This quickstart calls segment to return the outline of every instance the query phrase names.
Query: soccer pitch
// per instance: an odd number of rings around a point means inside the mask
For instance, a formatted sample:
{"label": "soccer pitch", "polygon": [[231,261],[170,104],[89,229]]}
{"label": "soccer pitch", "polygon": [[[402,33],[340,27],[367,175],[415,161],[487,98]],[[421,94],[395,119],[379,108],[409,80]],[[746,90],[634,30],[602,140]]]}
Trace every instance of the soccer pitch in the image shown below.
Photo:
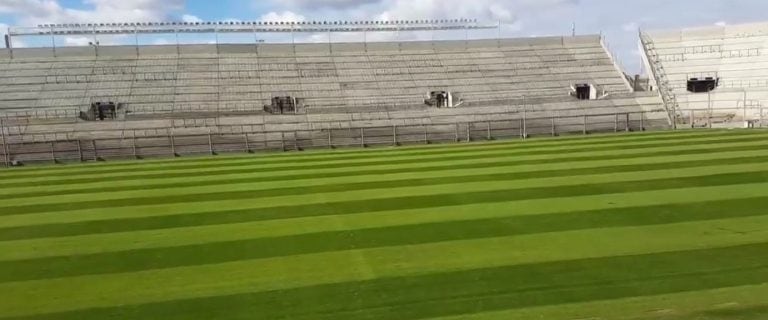
{"label": "soccer pitch", "polygon": [[767,319],[768,311],[768,130],[669,132],[400,148],[109,163],[0,170],[0,319],[427,319],[431,320],[572,319]]}

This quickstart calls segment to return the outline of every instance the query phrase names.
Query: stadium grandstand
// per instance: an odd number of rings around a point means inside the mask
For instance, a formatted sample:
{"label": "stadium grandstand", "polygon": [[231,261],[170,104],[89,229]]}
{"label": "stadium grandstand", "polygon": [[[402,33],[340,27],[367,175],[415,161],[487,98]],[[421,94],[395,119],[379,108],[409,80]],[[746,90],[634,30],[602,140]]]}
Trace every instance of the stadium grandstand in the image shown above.
{"label": "stadium grandstand", "polygon": [[[0,114],[3,120],[4,160],[8,163],[15,161],[67,161],[277,149],[287,150],[326,147],[442,142],[596,132],[642,130],[670,127],[661,99],[654,92],[635,92],[599,35],[505,39],[477,39],[420,41],[342,42],[330,41],[333,33],[370,32],[468,31],[497,28],[468,20],[445,20],[441,21],[285,23],[266,22],[56,25],[12,29],[5,49],[0,51],[0,91]],[[291,43],[265,43],[255,39],[249,43],[140,45],[139,34],[195,33],[240,34],[292,34]],[[90,46],[56,48],[56,36],[86,35],[95,37]],[[50,47],[13,48],[13,37],[51,37]],[[328,43],[296,43],[296,34],[328,32]],[[136,36],[135,44],[100,45],[96,36]]]}
{"label": "stadium grandstand", "polygon": [[705,27],[673,30],[641,32],[641,40],[646,66],[652,75],[651,80],[652,85],[658,88],[672,117],[676,118],[678,125],[694,127],[750,127],[759,126],[768,113],[764,108],[768,107],[768,23],[749,24]]}

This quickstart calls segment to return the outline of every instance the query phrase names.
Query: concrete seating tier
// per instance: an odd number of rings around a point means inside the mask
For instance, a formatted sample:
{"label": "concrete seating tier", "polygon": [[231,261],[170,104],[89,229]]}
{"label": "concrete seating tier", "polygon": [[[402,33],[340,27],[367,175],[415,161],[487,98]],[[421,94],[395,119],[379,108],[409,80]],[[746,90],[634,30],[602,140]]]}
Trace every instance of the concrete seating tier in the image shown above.
{"label": "concrete seating tier", "polygon": [[497,101],[516,98],[559,95],[566,97],[571,84],[588,81],[614,94],[630,92],[629,86],[603,46],[599,36],[579,36],[523,39],[386,43],[313,44],[291,45],[270,44],[258,45],[220,45],[120,47],[84,48],[58,48],[55,55],[51,49],[14,49],[13,59],[0,60],[0,112],[44,108],[86,108],[94,101],[112,101],[124,103],[136,114],[150,114],[195,107],[213,112],[230,109],[255,110],[268,103],[273,96],[289,95],[301,98],[306,109],[335,108],[345,110],[374,105],[390,106],[420,104],[428,91],[439,90],[460,93],[468,104],[477,105],[484,101]]}
{"label": "concrete seating tier", "polygon": [[[763,115],[762,108],[768,108],[768,22],[720,27],[710,27],[665,31],[647,32],[648,38],[646,45],[655,51],[655,56],[645,58],[650,70],[662,69],[669,83],[665,85],[672,90],[678,103],[678,108],[685,117],[689,109],[735,114],[740,119],[746,121],[758,120]],[[720,78],[719,87],[709,93],[692,93],[687,90],[687,81],[691,78],[704,78],[707,77]]]}

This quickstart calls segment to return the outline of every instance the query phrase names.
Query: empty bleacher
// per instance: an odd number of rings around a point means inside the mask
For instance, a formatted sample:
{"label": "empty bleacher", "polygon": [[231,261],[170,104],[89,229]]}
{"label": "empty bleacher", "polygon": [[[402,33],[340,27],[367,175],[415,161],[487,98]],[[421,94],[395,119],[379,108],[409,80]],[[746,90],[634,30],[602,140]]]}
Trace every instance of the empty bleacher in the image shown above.
{"label": "empty bleacher", "polygon": [[[704,27],[679,30],[646,32],[642,38],[643,43],[646,48],[646,57],[649,69],[654,71],[657,77],[666,78],[662,83],[655,83],[662,91],[666,88],[674,94],[681,123],[697,126],[712,125],[713,121],[726,125],[728,121],[733,125],[746,125],[750,122],[763,122],[767,112],[761,109],[768,108],[768,23]],[[717,87],[711,91],[691,92],[688,87],[689,81],[693,79],[703,80],[710,78],[717,81]]]}
{"label": "empty bleacher", "polygon": [[[215,112],[257,113],[273,96],[286,95],[300,98],[306,113],[352,112],[357,108],[392,110],[423,107],[423,96],[432,89],[460,93],[466,103],[476,105],[503,104],[503,101],[524,98],[550,97],[555,101],[569,102],[568,91],[573,83],[589,82],[612,94],[629,94],[630,88],[603,47],[599,36],[581,36],[501,40],[349,44],[260,45],[200,46],[159,46],[136,50],[102,49],[99,57],[89,48],[59,48],[56,57],[39,49],[16,49],[13,60],[4,60],[0,66],[0,110],[6,112],[34,109],[84,109],[93,101],[115,101],[127,104],[130,115]],[[243,47],[253,48],[251,53],[243,53]]]}
{"label": "empty bleacher", "polygon": [[[299,150],[314,146],[398,144],[414,142],[451,141],[561,133],[636,130],[665,127],[662,102],[654,92],[634,92],[604,45],[600,36],[576,36],[490,40],[312,44],[204,45],[117,47],[28,48],[0,51],[0,114],[13,154],[23,153],[26,145],[35,157],[48,159],[63,155],[88,160],[263,150]],[[94,103],[109,101],[125,105],[124,114],[115,121],[84,121],[77,117]],[[423,103],[429,91],[452,91],[462,102],[457,108],[435,108]],[[275,96],[298,97],[299,108],[290,114],[272,115],[263,110]],[[579,100],[571,95],[571,86],[586,82],[601,90],[597,100]]]}

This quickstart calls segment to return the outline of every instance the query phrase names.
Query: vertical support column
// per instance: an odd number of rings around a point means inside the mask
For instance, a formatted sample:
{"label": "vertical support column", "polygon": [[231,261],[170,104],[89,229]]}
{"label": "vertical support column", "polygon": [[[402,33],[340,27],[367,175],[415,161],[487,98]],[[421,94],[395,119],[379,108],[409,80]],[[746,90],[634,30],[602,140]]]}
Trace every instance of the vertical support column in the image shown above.
{"label": "vertical support column", "polygon": [[472,123],[467,123],[466,126],[467,126],[466,131],[466,142],[471,142],[471,129]]}
{"label": "vertical support column", "polygon": [[498,22],[497,39],[497,48],[501,48],[502,27],[502,22],[500,19]]}
{"label": "vertical support column", "polygon": [[55,146],[53,141],[51,141],[50,144],[50,150],[51,160],[53,164],[57,164],[57,162],[55,154]]}
{"label": "vertical support column", "polygon": [[9,50],[9,54],[11,59],[14,59],[14,51],[13,40],[13,36],[11,32],[11,28],[9,26],[7,29],[6,37],[7,43],[7,47]]}
{"label": "vertical support column", "polygon": [[136,55],[138,58],[140,54],[139,43],[138,30],[138,26],[136,26],[134,32],[135,41],[136,51]]}
{"label": "vertical support column", "polygon": [[259,54],[259,35],[256,31],[256,24],[254,24],[253,27],[253,53],[257,55]]}
{"label": "vertical support column", "polygon": [[630,113],[627,113],[626,115],[625,128],[625,132],[629,132],[631,131],[630,122]]}
{"label": "vertical support column", "polygon": [[614,130],[615,133],[617,133],[618,131],[619,124],[618,126],[619,120],[618,120],[619,118],[618,113],[615,113]]}
{"label": "vertical support column", "polygon": [[178,155],[176,151],[175,144],[175,138],[173,130],[170,130],[169,135],[170,144],[172,153],[172,157],[177,157]]}
{"label": "vertical support column", "polygon": [[428,126],[423,124],[424,144],[430,144],[429,139],[429,135]]}
{"label": "vertical support column", "polygon": [[487,140],[489,140],[489,141],[493,139],[492,132],[492,128],[490,120],[489,122],[488,120],[486,124],[487,126]]}
{"label": "vertical support column", "polygon": [[691,129],[695,129],[695,111],[696,110],[692,109],[690,111],[690,125]]}
{"label": "vertical support column", "polygon": [[552,137],[556,137],[557,136],[556,123],[556,118],[557,117],[553,116],[551,118],[551,133]]}
{"label": "vertical support column", "polygon": [[361,127],[360,130],[361,144],[361,148],[366,148],[365,137],[365,132],[364,127]]}
{"label": "vertical support column", "polygon": [[10,167],[12,163],[12,145],[7,143],[5,144],[6,152],[6,166]]}
{"label": "vertical support column", "polygon": [[712,107],[713,109],[711,98],[711,92],[708,92],[708,115],[707,126],[710,130],[712,127],[712,118],[713,112]]}
{"label": "vertical support column", "polygon": [[743,110],[743,121],[746,123],[748,123],[747,114],[747,93],[746,88],[743,93],[744,94]]}
{"label": "vertical support column", "polygon": [[395,125],[392,126],[393,140],[393,146],[398,146],[397,128],[397,126]]}
{"label": "vertical support column", "polygon": [[763,116],[763,112],[762,103],[759,107],[759,127],[762,128],[763,126],[763,120],[764,120]]}
{"label": "vertical support column", "polygon": [[209,130],[208,136],[207,134],[208,139],[209,149],[211,155],[215,155],[215,152],[213,146],[212,139],[212,135]]}
{"label": "vertical support column", "polygon": [[673,130],[677,130],[678,129],[677,127],[678,121],[678,117],[677,106],[674,111],[673,109]]}
{"label": "vertical support column", "polygon": [[[523,110],[522,126],[521,131],[522,135],[522,139],[526,139],[528,138],[527,125],[527,106],[524,101]],[[525,97],[523,97],[524,99],[525,102]]]}
{"label": "vertical support column", "polygon": [[220,54],[220,50],[219,35],[219,28],[218,26],[214,26],[215,39],[216,45],[217,54]]}
{"label": "vertical support column", "polygon": [[587,116],[585,113],[583,116],[583,135],[587,135],[588,134],[587,125]]}
{"label": "vertical support column", "polygon": [[95,140],[91,140],[91,144],[93,151],[94,155],[93,159],[94,161],[98,161],[99,158],[98,153],[98,152]]}
{"label": "vertical support column", "polygon": [[641,129],[640,127],[641,132],[644,132],[645,130],[645,111],[642,111],[641,114]]}
{"label": "vertical support column", "polygon": [[285,132],[282,132],[281,130],[281,148],[284,153],[286,151],[285,138]]}
{"label": "vertical support column", "polygon": [[328,145],[329,149],[333,149],[334,148],[332,138],[332,130],[333,129],[329,128],[328,133]]}
{"label": "vertical support column", "polygon": [[294,136],[293,135],[294,146],[294,150],[297,151],[302,151],[301,147],[300,146],[300,140],[298,132],[299,132],[298,130],[293,132]]}
{"label": "vertical support column", "polygon": [[455,143],[458,143],[460,141],[459,134],[459,125],[457,122],[455,125]]}
{"label": "vertical support column", "polygon": [[247,153],[251,153],[249,138],[248,133],[245,133],[244,136],[246,150],[244,151]]}
{"label": "vertical support column", "polygon": [[9,160],[8,150],[7,141],[3,140],[3,147],[4,163],[5,167],[10,167],[10,158]]}
{"label": "vertical support column", "polygon": [[51,42],[53,54],[53,57],[56,58],[57,56],[57,51],[55,39],[55,30],[53,25],[52,24],[50,29],[51,37]]}
{"label": "vertical support column", "polygon": [[132,140],[132,148],[134,159],[139,159],[139,157],[137,152],[136,139],[136,132],[134,129]]}
{"label": "vertical support column", "polygon": [[464,42],[465,46],[465,50],[468,50],[469,44],[469,29],[467,28],[464,29],[465,33],[465,40]]}
{"label": "vertical support column", "polygon": [[99,42],[97,36],[96,26],[94,26],[93,29],[93,45],[96,58],[97,57],[99,57]]}
{"label": "vertical support column", "polygon": [[0,118],[0,133],[2,136],[3,145],[3,149],[5,161],[4,160],[5,164],[6,167],[10,167],[10,157],[9,152],[8,141],[5,132],[5,125],[3,121],[4,120]]}
{"label": "vertical support column", "polygon": [[176,44],[177,58],[177,60],[179,55],[180,57],[180,45],[179,36],[179,32],[178,28],[175,28],[174,31],[175,38]]}
{"label": "vertical support column", "polygon": [[79,156],[79,161],[81,162],[85,161],[84,160],[82,149],[81,142],[78,138],[77,143],[77,148]]}

